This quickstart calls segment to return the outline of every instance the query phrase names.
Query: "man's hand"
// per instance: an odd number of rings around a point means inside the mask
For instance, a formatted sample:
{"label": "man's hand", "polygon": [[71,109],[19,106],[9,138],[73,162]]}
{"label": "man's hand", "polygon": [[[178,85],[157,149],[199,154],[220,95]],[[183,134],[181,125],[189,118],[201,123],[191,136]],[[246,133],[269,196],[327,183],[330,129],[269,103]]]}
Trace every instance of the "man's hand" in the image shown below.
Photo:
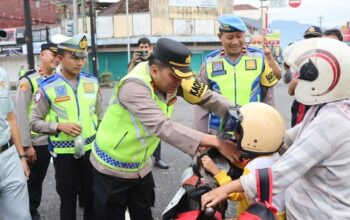
{"label": "man's hand", "polygon": [[239,163],[240,154],[237,148],[237,146],[235,142],[229,140],[219,139],[219,146],[217,149],[220,153],[228,159],[232,164],[236,164]]}
{"label": "man's hand", "polygon": [[201,210],[205,210],[206,207],[214,207],[222,201],[228,198],[228,196],[230,193],[229,191],[228,193],[224,184],[223,186],[216,188],[201,196]]}
{"label": "man's hand", "polygon": [[21,158],[22,168],[23,166],[24,172],[24,173],[27,179],[29,179],[30,171],[29,167],[28,166],[27,162],[25,158]]}
{"label": "man's hand", "polygon": [[205,169],[206,170],[214,176],[218,174],[220,171],[213,161],[209,156],[205,155],[201,158],[202,162],[202,163]]}
{"label": "man's hand", "polygon": [[37,160],[37,157],[35,149],[31,146],[29,147],[24,147],[24,151],[28,159],[28,161],[33,163],[34,162]]}
{"label": "man's hand", "polygon": [[81,134],[82,130],[82,129],[78,124],[74,123],[59,123],[58,128],[57,126],[57,131],[61,131],[68,135],[73,136],[71,137],[75,137]]}
{"label": "man's hand", "polygon": [[133,53],[133,57],[131,61],[131,62],[135,63],[140,61],[141,53],[140,51],[136,51]]}

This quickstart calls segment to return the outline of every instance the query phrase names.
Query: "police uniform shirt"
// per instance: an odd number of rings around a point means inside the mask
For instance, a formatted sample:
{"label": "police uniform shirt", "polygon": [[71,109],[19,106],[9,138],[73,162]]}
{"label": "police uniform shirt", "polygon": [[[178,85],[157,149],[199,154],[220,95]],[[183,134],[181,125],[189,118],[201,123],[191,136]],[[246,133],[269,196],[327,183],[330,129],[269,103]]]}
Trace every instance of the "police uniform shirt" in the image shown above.
{"label": "police uniform shirt", "polygon": [[[155,134],[162,140],[188,154],[194,156],[197,150],[199,144],[204,134],[178,123],[174,122],[165,115],[153,100],[148,86],[142,81],[138,79],[130,78],[125,81],[119,90],[118,97],[120,104],[126,107],[130,112],[132,114],[138,117],[145,127]],[[109,175],[127,179],[127,178],[134,179],[146,176],[152,169],[152,161],[149,159],[147,164],[140,170],[137,172],[125,172],[109,169],[98,162],[91,153],[90,159],[92,164],[97,171]],[[200,103],[202,107],[207,108],[219,115],[223,117],[226,113],[228,108],[233,105],[227,99],[212,91],[208,90]]]}
{"label": "police uniform shirt", "polygon": [[[35,99],[35,103],[32,110],[32,118],[30,122],[31,129],[34,131],[38,131],[38,132],[51,135],[57,133],[57,128],[59,123],[50,122],[46,122],[45,119],[47,114],[48,114],[50,109],[50,105],[47,99],[43,96],[44,92],[39,89],[34,98]],[[97,115],[98,121],[101,121],[103,116],[102,99],[101,93],[99,89],[99,91],[97,97],[95,114]]]}
{"label": "police uniform shirt", "polygon": [[10,129],[10,125],[6,119],[7,118],[7,114],[13,111],[13,104],[10,97],[10,83],[7,72],[2,68],[0,66],[0,146],[2,146],[7,143],[10,139],[11,135]]}
{"label": "police uniform shirt", "polygon": [[15,109],[18,122],[21,126],[19,126],[21,140],[23,147],[36,146],[42,146],[48,144],[48,136],[40,133],[32,137],[30,128],[29,123],[29,117],[28,108],[31,104],[32,100],[34,99],[33,94],[37,91],[32,91],[32,85],[27,77],[23,77],[20,81],[16,93],[16,98],[15,96],[16,104]]}
{"label": "police uniform shirt", "polygon": [[[202,132],[216,134],[216,130],[209,130],[209,111],[200,107],[201,106],[195,106],[194,112],[193,127],[195,129]],[[274,106],[274,91],[273,87],[267,88],[267,92],[265,96],[262,101],[263,102],[272,106]],[[203,83],[208,84],[208,78],[206,68],[206,63],[203,63],[203,64],[197,77],[198,81],[202,82]],[[264,72],[270,72],[272,71],[265,59],[265,68]],[[240,58],[239,56],[236,60],[239,62]],[[220,56],[224,56],[224,53],[221,53]]]}

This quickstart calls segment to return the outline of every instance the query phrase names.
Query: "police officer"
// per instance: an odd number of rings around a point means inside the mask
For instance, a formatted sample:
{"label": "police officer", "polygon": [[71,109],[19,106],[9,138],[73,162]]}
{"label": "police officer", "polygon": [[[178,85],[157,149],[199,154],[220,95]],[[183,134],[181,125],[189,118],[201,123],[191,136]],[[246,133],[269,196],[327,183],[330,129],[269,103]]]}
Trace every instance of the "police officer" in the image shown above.
{"label": "police officer", "polygon": [[[15,114],[13,111],[13,104],[10,97],[10,82],[7,73],[4,69],[0,68],[0,148],[0,214],[7,220],[17,219],[20,220],[30,220],[31,218],[29,210],[29,202],[26,177],[28,177],[30,172],[26,160],[23,148],[21,144],[17,122]],[[0,38],[5,38],[7,34],[4,30],[0,30]],[[15,146],[14,147],[11,141],[12,140]]]}
{"label": "police officer", "polygon": [[54,157],[54,163],[56,175],[56,187],[61,200],[60,213],[60,218],[66,220],[76,220],[76,206],[78,186],[79,182],[83,184],[84,204],[84,219],[93,219],[92,204],[93,199],[91,165],[89,159],[91,144],[95,138],[98,123],[102,116],[101,96],[99,90],[97,79],[94,77],[81,72],[86,61],[87,51],[87,39],[85,34],[79,34],[69,38],[60,35],[57,39],[55,35],[52,40],[58,43],[58,47],[57,56],[61,64],[61,70],[51,77],[48,78],[39,84],[39,89],[35,96],[35,105],[32,112],[31,127],[33,131],[49,134],[49,148]]}
{"label": "police officer", "polygon": [[[138,64],[143,61],[147,61],[152,52],[153,48],[149,39],[145,37],[138,39],[138,47],[136,51],[134,52],[133,57],[131,61],[128,66],[128,72],[129,72]],[[162,169],[168,169],[169,165],[161,159],[161,143],[160,141],[153,155],[154,159],[154,166],[159,168]]]}
{"label": "police officer", "polygon": [[[262,50],[248,47],[245,46],[245,32],[247,29],[242,19],[234,15],[229,14],[218,17],[219,25],[219,32],[218,36],[224,48],[212,52],[206,58],[202,66],[199,76],[199,81],[209,85],[210,89],[221,94],[227,98],[233,103],[240,106],[250,102],[256,102],[263,101],[269,104],[273,103],[273,98],[268,88],[270,88],[277,83],[276,77],[266,60]],[[215,114],[199,107],[195,107],[194,122],[194,128],[203,132],[209,132],[215,134],[219,128],[220,120]]]}
{"label": "police officer", "polygon": [[99,219],[124,219],[126,210],[128,207],[131,219],[153,219],[151,209],[154,204],[154,182],[152,174],[152,164],[151,157],[159,142],[163,140],[192,156],[196,153],[198,146],[207,147],[215,147],[232,160],[237,159],[233,142],[221,140],[215,136],[201,133],[170,120],[179,87],[181,83],[181,93],[186,101],[208,107],[223,117],[231,103],[217,94],[207,89],[205,85],[201,84],[194,80],[194,74],[190,67],[191,53],[189,49],[181,43],[165,38],[160,38],[148,62],[141,62],[117,84],[104,117],[98,129],[92,151],[91,161],[95,169],[94,173],[95,211]]}
{"label": "police officer", "polygon": [[39,83],[49,76],[51,76],[54,72],[59,63],[56,56],[57,50],[57,45],[52,43],[45,43],[41,45],[40,62],[38,70],[28,71],[20,80],[16,95],[16,110],[18,123],[20,124],[20,132],[22,144],[28,160],[31,172],[28,182],[28,187],[30,202],[30,210],[33,220],[40,219],[40,216],[37,209],[40,205],[42,192],[42,186],[50,161],[50,155],[48,149],[48,137],[47,135],[35,133],[30,131],[29,123],[34,102],[34,95],[38,88]]}

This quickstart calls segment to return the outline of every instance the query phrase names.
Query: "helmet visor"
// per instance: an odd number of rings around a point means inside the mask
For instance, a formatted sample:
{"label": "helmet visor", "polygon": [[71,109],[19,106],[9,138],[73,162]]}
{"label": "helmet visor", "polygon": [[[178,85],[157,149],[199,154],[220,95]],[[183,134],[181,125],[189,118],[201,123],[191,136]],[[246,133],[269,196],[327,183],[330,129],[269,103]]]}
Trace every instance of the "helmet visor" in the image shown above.
{"label": "helmet visor", "polygon": [[239,106],[229,107],[227,114],[226,115],[222,120],[220,124],[218,136],[224,139],[230,139],[230,140],[234,139],[233,137],[233,133],[238,130],[242,121],[243,117],[239,110]]}

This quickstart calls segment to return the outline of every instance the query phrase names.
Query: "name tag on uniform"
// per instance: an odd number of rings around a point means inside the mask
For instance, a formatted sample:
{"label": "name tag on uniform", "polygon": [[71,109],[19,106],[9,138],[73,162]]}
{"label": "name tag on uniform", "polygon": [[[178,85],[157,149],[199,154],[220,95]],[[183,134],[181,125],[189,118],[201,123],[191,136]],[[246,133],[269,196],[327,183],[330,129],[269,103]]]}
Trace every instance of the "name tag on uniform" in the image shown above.
{"label": "name tag on uniform", "polygon": [[248,70],[256,70],[257,68],[257,64],[255,59],[247,59],[245,62],[245,69]]}
{"label": "name tag on uniform", "polygon": [[84,83],[84,89],[85,93],[94,93],[94,88],[93,83]]}
{"label": "name tag on uniform", "polygon": [[217,62],[213,62],[212,65],[213,72],[211,73],[212,77],[221,75],[225,75],[226,73],[225,69],[224,71],[224,66],[222,61],[215,61]]}
{"label": "name tag on uniform", "polygon": [[70,96],[61,96],[63,97],[59,97],[55,98],[55,103],[66,101],[70,100]]}

